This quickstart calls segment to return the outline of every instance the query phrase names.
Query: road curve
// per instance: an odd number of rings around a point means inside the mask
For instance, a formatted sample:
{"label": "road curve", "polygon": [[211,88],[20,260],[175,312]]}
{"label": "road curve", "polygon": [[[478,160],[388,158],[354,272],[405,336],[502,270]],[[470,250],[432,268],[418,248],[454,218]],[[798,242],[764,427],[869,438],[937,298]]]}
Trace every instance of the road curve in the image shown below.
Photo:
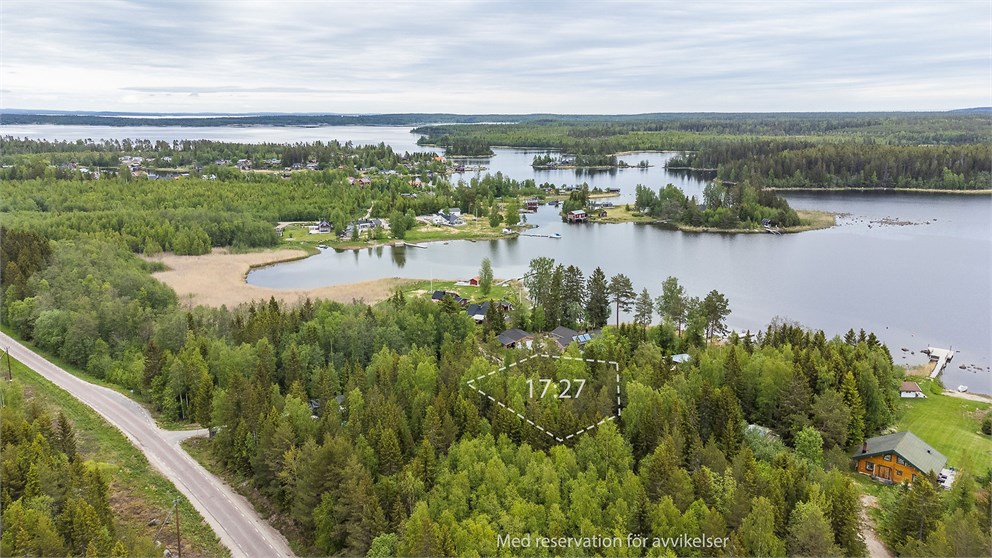
{"label": "road curve", "polygon": [[150,463],[165,475],[202,515],[235,558],[288,557],[294,556],[284,537],[258,516],[248,502],[189,456],[179,445],[182,440],[193,436],[206,434],[205,430],[178,432],[160,429],[146,409],[136,402],[113,390],[89,383],[69,373],[40,356],[9,336],[0,332],[0,344],[9,350],[12,356],[92,408],[123,433],[139,449],[144,453]]}

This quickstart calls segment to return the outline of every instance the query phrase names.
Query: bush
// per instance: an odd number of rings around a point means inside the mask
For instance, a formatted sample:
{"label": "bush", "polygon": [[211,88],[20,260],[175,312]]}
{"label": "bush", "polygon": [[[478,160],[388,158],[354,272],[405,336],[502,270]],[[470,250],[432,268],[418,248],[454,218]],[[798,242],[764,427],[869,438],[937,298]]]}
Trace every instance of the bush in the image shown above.
{"label": "bush", "polygon": [[982,422],[981,430],[984,434],[992,436],[992,412],[987,413]]}

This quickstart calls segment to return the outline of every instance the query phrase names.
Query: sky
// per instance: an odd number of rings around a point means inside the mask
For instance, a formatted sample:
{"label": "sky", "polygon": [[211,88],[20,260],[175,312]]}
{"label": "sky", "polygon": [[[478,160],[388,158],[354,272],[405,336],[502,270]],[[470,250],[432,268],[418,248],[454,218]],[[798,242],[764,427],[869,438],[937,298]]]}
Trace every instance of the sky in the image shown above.
{"label": "sky", "polygon": [[625,114],[651,112],[723,112],[941,110],[992,105],[992,1],[974,1],[663,1],[626,2],[500,1],[393,2],[389,1],[117,1],[0,0],[0,109],[22,109],[248,113],[267,112],[376,113],[416,112]]}

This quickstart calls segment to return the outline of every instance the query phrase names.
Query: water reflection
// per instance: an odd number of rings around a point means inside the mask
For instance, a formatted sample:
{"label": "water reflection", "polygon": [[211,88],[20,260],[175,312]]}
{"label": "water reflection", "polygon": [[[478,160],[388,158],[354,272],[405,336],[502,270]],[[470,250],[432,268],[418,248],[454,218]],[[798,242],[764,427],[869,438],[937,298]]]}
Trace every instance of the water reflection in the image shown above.
{"label": "water reflection", "polygon": [[401,269],[405,267],[406,263],[406,256],[407,248],[400,246],[395,246],[390,249],[390,255],[393,263],[397,268]]}

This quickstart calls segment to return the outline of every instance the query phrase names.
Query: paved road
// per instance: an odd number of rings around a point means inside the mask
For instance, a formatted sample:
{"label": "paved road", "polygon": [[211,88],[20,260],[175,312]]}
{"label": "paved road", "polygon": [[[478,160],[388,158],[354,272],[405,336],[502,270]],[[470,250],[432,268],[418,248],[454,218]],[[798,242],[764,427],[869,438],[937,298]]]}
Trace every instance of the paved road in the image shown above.
{"label": "paved road", "polygon": [[247,501],[192,459],[178,444],[186,438],[206,434],[205,430],[183,431],[167,431],[159,428],[146,409],[126,396],[109,389],[89,383],[74,376],[43,358],[5,334],[0,333],[0,347],[8,347],[12,356],[88,405],[126,435],[145,455],[151,464],[165,475],[189,500],[211,526],[222,542],[235,558],[278,557],[294,556],[284,537],[259,517]]}

